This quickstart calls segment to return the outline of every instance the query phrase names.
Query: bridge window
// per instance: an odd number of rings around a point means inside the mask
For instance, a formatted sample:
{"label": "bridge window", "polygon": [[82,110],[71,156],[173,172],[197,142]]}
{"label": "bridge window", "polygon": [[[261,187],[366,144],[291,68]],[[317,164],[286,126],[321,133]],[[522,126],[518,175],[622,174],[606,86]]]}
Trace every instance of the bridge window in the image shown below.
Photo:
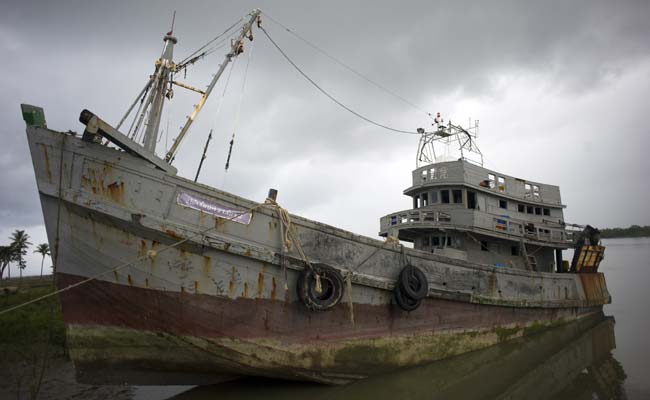
{"label": "bridge window", "polygon": [[488,246],[488,242],[483,240],[481,241],[480,242],[481,250],[484,251],[489,251]]}
{"label": "bridge window", "polygon": [[421,173],[421,179],[422,181],[426,181],[427,179],[427,170],[422,170]]}
{"label": "bridge window", "polygon": [[550,216],[550,209],[546,208],[544,208],[543,211],[543,215],[548,216]]}
{"label": "bridge window", "polygon": [[519,247],[518,245],[514,245],[512,246],[511,247],[511,255],[515,256],[519,256],[520,255],[519,251]]}
{"label": "bridge window", "polygon": [[476,193],[471,191],[467,191],[467,208],[471,209],[475,209],[477,208],[476,199]]}
{"label": "bridge window", "polygon": [[438,202],[438,192],[436,191],[432,191],[431,194],[431,204],[439,203]]}
{"label": "bridge window", "polygon": [[526,206],[526,213],[529,214],[534,214],[534,207],[529,205],[530,206]]}
{"label": "bridge window", "polygon": [[442,190],[440,191],[441,199],[441,203],[446,204],[450,203],[450,201],[449,190]]}
{"label": "bridge window", "polygon": [[458,190],[452,190],[453,202],[456,204],[462,203],[463,201],[462,190]]}
{"label": "bridge window", "polygon": [[535,214],[538,215],[542,215],[542,209],[539,207],[535,207]]}
{"label": "bridge window", "polygon": [[440,240],[438,236],[433,236],[431,239],[431,245],[435,247],[439,247],[440,245]]}
{"label": "bridge window", "polygon": [[499,200],[499,207],[503,209],[507,209],[508,207],[507,201],[505,200]]}
{"label": "bridge window", "polygon": [[537,198],[541,197],[540,196],[540,190],[539,186],[535,185],[533,185],[533,196]]}
{"label": "bridge window", "polygon": [[518,211],[522,213],[525,213],[525,205],[521,204],[518,204]]}
{"label": "bridge window", "polygon": [[524,186],[525,190],[525,195],[526,197],[530,197],[532,193],[532,186],[530,184],[526,183]]}
{"label": "bridge window", "polygon": [[428,206],[428,194],[426,193],[422,193],[421,196],[421,206],[424,207]]}
{"label": "bridge window", "polygon": [[501,176],[499,176],[498,179],[498,189],[500,192],[504,192],[505,190],[505,178]]}
{"label": "bridge window", "polygon": [[494,188],[495,186],[495,184],[496,178],[494,174],[488,174],[488,183],[490,188]]}

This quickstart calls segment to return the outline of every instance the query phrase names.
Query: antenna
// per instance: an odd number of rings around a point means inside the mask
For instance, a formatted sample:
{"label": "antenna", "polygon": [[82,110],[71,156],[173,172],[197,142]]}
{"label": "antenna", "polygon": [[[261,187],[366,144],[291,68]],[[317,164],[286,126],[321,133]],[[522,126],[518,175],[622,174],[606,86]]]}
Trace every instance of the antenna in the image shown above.
{"label": "antenna", "polygon": [[451,147],[456,142],[458,151],[458,158],[483,166],[483,156],[475,140],[478,136],[478,120],[472,125],[470,117],[467,130],[459,125],[453,125],[450,120],[446,125],[439,112],[437,113],[433,131],[427,132],[423,129],[419,127],[418,131],[421,135],[416,156],[416,168],[437,162],[448,161]]}

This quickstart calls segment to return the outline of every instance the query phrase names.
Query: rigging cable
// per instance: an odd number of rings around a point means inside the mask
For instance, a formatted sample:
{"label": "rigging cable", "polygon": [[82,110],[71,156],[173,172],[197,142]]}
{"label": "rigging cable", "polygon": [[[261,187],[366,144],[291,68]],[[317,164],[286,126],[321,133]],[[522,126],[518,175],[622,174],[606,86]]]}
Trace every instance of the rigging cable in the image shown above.
{"label": "rigging cable", "polygon": [[177,64],[181,65],[187,62],[188,61],[202,50],[223,36],[240,23],[242,22],[243,18],[241,18],[233,24],[223,32],[212,39],[198,49],[196,50],[180,62]]}
{"label": "rigging cable", "polygon": [[259,27],[274,46],[293,67],[318,90],[338,105],[352,114],[369,123],[382,128],[393,132],[411,134],[420,135],[420,133],[416,131],[409,131],[397,129],[388,126],[375,121],[355,111],[335,98],[321,87],[295,64],[292,60],[279,46],[270,36],[264,27]]}
{"label": "rigging cable", "polygon": [[264,13],[269,19],[306,44],[338,64],[366,81],[415,109],[425,114],[429,117],[433,118],[432,114],[421,107],[377,82],[371,79],[355,69],[349,66],[342,61],[331,55],[316,45],[312,43],[285,25],[273,18],[268,14]]}
{"label": "rigging cable", "polygon": [[237,131],[239,122],[240,116],[245,90],[247,79],[248,72],[250,64],[252,58],[253,48],[253,43],[252,39],[250,47],[248,54],[246,66],[244,72],[239,102],[235,118],[235,122],[231,139],[229,143],[229,149],[225,166],[225,172],[227,173],[230,163],[231,156],[234,144],[236,131]]}

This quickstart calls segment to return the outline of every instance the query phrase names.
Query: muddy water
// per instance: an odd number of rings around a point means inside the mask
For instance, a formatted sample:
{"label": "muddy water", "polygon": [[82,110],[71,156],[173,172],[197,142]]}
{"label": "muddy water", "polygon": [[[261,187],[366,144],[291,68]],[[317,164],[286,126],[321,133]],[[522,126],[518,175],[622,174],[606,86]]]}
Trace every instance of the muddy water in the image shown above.
{"label": "muddy water", "polygon": [[[607,255],[600,270],[605,273],[613,303],[605,308],[605,314],[609,316],[562,328],[452,359],[369,379],[341,387],[326,387],[312,384],[250,379],[219,385],[193,388],[171,397],[175,399],[195,400],[202,399],[277,399],[292,398],[329,399],[335,398],[366,399],[525,399],[650,399],[650,348],[648,334],[650,330],[650,238],[604,240]],[[141,393],[136,390],[136,397],[143,398]]]}

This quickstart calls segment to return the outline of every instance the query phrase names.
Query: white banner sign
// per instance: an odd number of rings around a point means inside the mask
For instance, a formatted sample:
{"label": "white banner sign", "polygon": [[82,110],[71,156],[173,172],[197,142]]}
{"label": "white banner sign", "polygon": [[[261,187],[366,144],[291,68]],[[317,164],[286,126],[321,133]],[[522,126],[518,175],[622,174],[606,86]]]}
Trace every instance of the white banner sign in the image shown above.
{"label": "white banner sign", "polygon": [[179,205],[187,207],[225,219],[244,224],[249,224],[253,215],[249,212],[243,211],[225,206],[211,201],[198,198],[186,192],[180,192],[177,197],[177,202]]}

